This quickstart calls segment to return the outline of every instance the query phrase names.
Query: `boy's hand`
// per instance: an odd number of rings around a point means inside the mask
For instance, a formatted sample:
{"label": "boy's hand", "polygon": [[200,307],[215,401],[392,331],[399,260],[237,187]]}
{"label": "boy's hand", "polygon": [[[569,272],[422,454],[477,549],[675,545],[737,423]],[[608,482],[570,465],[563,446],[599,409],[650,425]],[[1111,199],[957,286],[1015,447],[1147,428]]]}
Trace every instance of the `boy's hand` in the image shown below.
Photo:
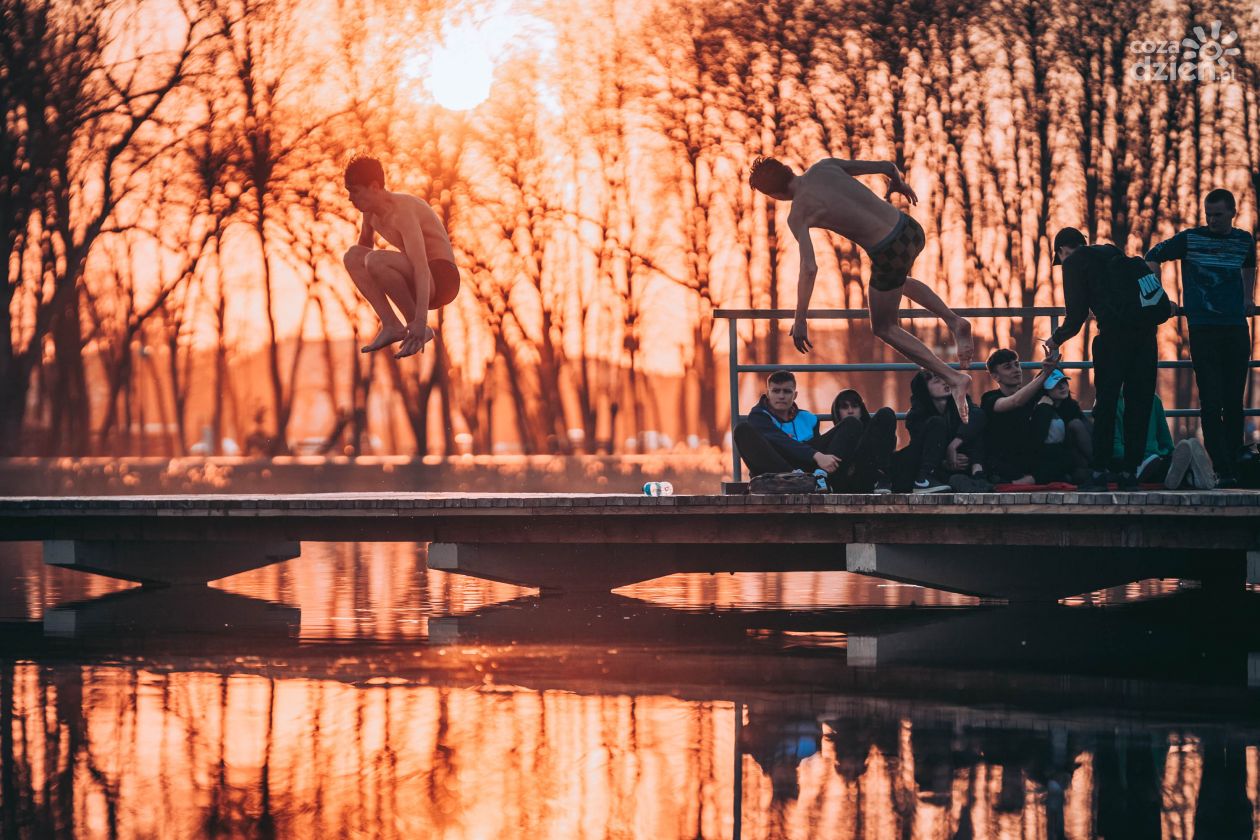
{"label": "boy's hand", "polygon": [[913,190],[905,181],[900,171],[894,165],[893,174],[890,178],[888,187],[885,197],[885,201],[890,201],[893,194],[900,194],[905,195],[912,205],[917,205],[918,201],[917,196]]}
{"label": "boy's hand", "polygon": [[395,358],[404,358],[423,352],[424,345],[429,336],[427,324],[421,324],[413,321],[407,325],[406,335],[402,341],[399,351],[395,354]]}
{"label": "boy's hand", "polygon": [[965,470],[970,464],[970,458],[964,453],[960,452],[958,448],[962,441],[956,438],[947,448],[945,461],[948,467],[954,471]]}
{"label": "boy's hand", "polygon": [[805,318],[798,316],[794,322],[790,331],[790,335],[797,350],[802,353],[807,353],[812,350],[813,346],[808,336],[808,331],[807,322]]}
{"label": "boy's hand", "polygon": [[833,473],[838,469],[840,462],[836,456],[828,453],[819,452],[814,454],[813,458],[818,467],[829,473]]}

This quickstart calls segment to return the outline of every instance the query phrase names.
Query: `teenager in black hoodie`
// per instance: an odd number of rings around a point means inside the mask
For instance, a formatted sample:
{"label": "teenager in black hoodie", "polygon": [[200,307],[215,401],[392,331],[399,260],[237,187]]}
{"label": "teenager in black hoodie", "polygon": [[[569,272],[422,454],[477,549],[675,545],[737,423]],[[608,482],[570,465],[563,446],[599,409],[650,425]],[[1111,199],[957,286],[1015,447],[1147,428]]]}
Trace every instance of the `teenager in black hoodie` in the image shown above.
{"label": "teenager in black hoodie", "polygon": [[896,414],[891,408],[881,408],[872,416],[859,392],[852,389],[845,389],[838,393],[832,404],[832,415],[835,426],[822,437],[834,439],[829,450],[837,453],[841,466],[830,476],[829,483],[834,491],[853,493],[890,493],[889,477],[892,457],[896,444]]}
{"label": "teenager in black hoodie", "polygon": [[911,443],[894,456],[894,488],[900,492],[909,491],[925,493],[954,489],[965,492],[980,492],[991,489],[984,475],[983,431],[985,426],[985,414],[978,406],[970,405],[968,422],[963,423],[946,382],[931,372],[922,370],[911,379],[910,407],[905,420]]}

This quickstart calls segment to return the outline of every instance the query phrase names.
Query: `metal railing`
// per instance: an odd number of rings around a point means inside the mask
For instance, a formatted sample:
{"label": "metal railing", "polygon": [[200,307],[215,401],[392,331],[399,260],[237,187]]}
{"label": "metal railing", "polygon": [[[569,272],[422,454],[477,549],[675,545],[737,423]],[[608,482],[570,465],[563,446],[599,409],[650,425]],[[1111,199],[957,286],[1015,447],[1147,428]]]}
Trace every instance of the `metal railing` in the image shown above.
{"label": "metal railing", "polygon": [[[832,364],[740,364],[738,358],[739,351],[738,324],[740,320],[784,320],[795,318],[795,309],[759,310],[717,309],[714,313],[715,318],[728,320],[729,353],[730,425],[733,473],[735,482],[742,480],[742,464],[734,438],[734,427],[748,416],[739,412],[739,373],[768,373],[778,370],[797,372],[877,372],[918,371],[921,366],[907,362],[885,363],[864,362]],[[1049,317],[1051,333],[1057,329],[1066,312],[1064,307],[996,307],[955,309],[957,314],[967,318],[1026,318]],[[807,311],[808,320],[865,320],[870,316],[867,309],[821,309]],[[937,315],[926,309],[899,309],[899,319],[938,319]],[[1192,369],[1192,362],[1188,360],[1161,360],[1156,363],[1159,369]],[[1167,417],[1198,417],[1199,409],[1173,407],[1165,410]],[[1093,361],[1060,361],[1057,366],[1064,369],[1087,370],[1093,369]],[[1041,362],[1023,361],[1020,366],[1025,369],[1041,369]],[[973,361],[967,370],[987,370],[984,361]],[[1244,416],[1260,416],[1260,408],[1245,408]],[[1260,368],[1260,360],[1251,360],[1248,369]],[[831,414],[817,414],[819,420],[833,420]],[[897,412],[898,419],[904,419],[905,412]],[[1180,318],[1185,316],[1179,311],[1173,317]]]}

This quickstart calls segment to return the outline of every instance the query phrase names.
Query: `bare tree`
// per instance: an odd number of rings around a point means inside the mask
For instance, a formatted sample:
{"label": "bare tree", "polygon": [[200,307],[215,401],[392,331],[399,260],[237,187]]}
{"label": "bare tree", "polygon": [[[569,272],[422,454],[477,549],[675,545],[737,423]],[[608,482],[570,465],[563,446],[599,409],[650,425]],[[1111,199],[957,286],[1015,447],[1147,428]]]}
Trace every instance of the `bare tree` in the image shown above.
{"label": "bare tree", "polygon": [[87,452],[89,414],[82,368],[79,293],[84,263],[117,207],[142,182],[149,166],[171,140],[155,130],[155,119],[170,94],[184,80],[200,37],[200,18],[194,10],[180,6],[183,18],[169,49],[147,52],[121,35],[129,30],[122,18],[137,11],[124,1],[68,6],[48,0],[4,0],[0,5],[0,51],[5,69],[0,75],[0,107],[5,108],[3,138],[0,142],[0,237],[4,242],[0,311],[0,388],[6,396],[0,409],[0,452],[14,452],[22,445],[26,399],[33,371],[43,357],[45,340],[53,332],[65,404],[61,417],[69,453]]}

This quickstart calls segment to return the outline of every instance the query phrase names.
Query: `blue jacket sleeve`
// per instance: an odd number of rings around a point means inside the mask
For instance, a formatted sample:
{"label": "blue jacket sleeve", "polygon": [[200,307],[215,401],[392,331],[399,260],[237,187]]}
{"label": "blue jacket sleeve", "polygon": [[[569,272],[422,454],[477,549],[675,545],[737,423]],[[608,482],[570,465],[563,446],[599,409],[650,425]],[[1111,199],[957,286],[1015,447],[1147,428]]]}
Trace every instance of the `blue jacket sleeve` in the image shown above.
{"label": "blue jacket sleeve", "polygon": [[748,423],[779,452],[789,461],[805,464],[813,463],[813,458],[817,451],[806,443],[792,438],[779,429],[764,411],[753,411],[748,418]]}

